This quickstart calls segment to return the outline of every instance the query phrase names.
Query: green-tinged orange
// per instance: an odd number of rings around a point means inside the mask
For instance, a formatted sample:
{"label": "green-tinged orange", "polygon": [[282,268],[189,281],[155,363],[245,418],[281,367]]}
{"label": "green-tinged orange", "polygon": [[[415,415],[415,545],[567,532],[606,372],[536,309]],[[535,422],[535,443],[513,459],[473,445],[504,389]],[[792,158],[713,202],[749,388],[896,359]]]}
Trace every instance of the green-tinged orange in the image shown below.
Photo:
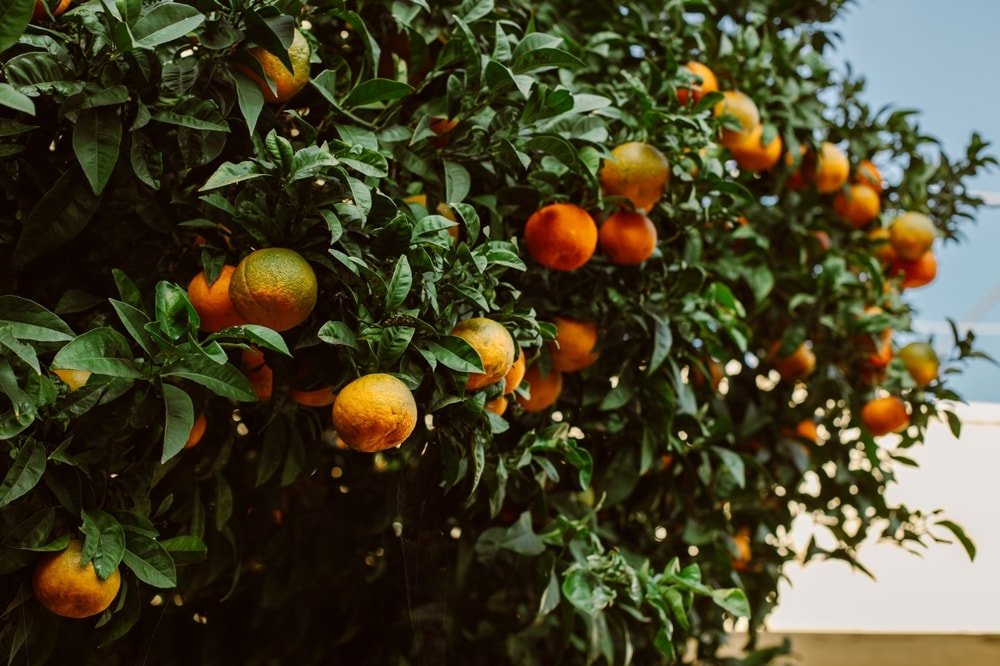
{"label": "green-tinged orange", "polygon": [[252,252],[237,265],[230,282],[229,295],[235,311],[249,323],[266,326],[277,331],[286,331],[302,323],[308,318],[316,304],[318,295],[317,278],[310,264],[295,251],[283,248],[266,248]]}

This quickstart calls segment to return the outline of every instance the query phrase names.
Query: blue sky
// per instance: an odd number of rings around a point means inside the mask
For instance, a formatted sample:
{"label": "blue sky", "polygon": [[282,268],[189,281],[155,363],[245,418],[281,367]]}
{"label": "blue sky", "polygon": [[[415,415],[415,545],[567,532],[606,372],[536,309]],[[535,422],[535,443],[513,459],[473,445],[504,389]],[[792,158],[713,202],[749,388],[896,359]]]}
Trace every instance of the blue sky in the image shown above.
{"label": "blue sky", "polygon": [[[855,72],[867,78],[866,98],[875,108],[884,104],[921,110],[919,121],[923,132],[939,137],[948,155],[961,155],[972,131],[977,131],[993,144],[1000,139],[1000,96],[992,70],[1000,60],[1000,40],[996,34],[1000,19],[1000,2],[980,0],[863,0],[848,8],[835,26],[844,38],[837,51],[837,58],[851,62]],[[981,306],[1000,299],[1000,208],[983,208],[975,224],[965,225],[966,243],[937,246],[939,269],[937,280],[929,286],[907,292],[907,297],[917,310],[918,328],[930,333],[943,326],[946,316],[961,322],[979,310],[978,325],[972,326],[983,349],[1000,360],[1000,305],[994,304],[984,312]],[[1000,402],[1000,367],[980,361],[970,365],[965,374],[949,382],[969,401]],[[1000,193],[1000,170],[991,170],[970,183],[974,190]],[[948,346],[950,334],[937,334],[939,352]],[[1000,155],[1000,146],[993,145],[994,154]]]}

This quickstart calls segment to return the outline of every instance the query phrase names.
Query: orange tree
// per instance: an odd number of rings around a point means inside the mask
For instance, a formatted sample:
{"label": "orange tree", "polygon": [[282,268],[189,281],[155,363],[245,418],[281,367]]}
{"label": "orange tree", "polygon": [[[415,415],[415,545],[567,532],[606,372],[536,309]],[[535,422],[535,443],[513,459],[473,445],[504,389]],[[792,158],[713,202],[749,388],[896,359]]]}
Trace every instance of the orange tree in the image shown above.
{"label": "orange tree", "polygon": [[[991,160],[977,135],[957,160],[916,128],[911,112],[867,107],[859,80],[830,68],[830,22],[844,3],[833,0],[635,0],[627,2],[189,0],[185,2],[0,0],[0,614],[0,645],[15,663],[444,663],[673,663],[692,656],[714,663],[729,618],[745,616],[755,631],[774,605],[783,564],[794,557],[856,560],[856,546],[872,535],[912,548],[955,537],[973,554],[962,529],[939,514],[889,503],[883,494],[932,419],[942,417],[959,433],[947,379],[977,353],[970,333],[942,360],[926,345],[894,358],[893,331],[909,330],[905,291],[934,279],[934,246],[954,239],[980,203],[963,184]],[[818,515],[834,546],[795,552],[787,527],[801,513]],[[754,652],[748,663],[766,663],[778,650]]]}

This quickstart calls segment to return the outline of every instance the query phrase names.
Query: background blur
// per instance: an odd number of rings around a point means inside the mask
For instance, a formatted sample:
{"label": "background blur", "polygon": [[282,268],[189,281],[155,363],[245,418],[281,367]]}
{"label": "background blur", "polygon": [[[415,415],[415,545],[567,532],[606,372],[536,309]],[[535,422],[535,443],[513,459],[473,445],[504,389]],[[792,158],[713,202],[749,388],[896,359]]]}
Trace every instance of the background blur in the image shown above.
{"label": "background blur", "polygon": [[[994,602],[1000,590],[1000,487],[995,480],[1000,464],[1000,367],[978,361],[952,385],[972,405],[958,410],[965,424],[960,442],[941,424],[929,430],[927,445],[912,452],[921,469],[900,469],[899,487],[891,498],[925,509],[946,508],[948,516],[963,524],[980,549],[976,562],[970,563],[960,546],[935,545],[918,558],[892,546],[869,543],[861,550],[861,559],[877,576],[877,583],[836,561],[787,568],[791,584],[784,587],[779,608],[768,624],[772,632],[853,632],[1000,633],[1000,614]],[[987,0],[862,0],[847,11],[838,28],[844,38],[837,55],[868,78],[867,100],[874,109],[886,104],[921,110],[922,130],[941,139],[948,154],[959,155],[973,129],[995,144],[1000,138],[1000,87],[992,72],[1000,57],[1000,2]],[[983,210],[964,243],[940,247],[938,280],[908,295],[920,313],[916,327],[922,335],[937,334],[938,353],[946,353],[952,340],[944,318],[949,317],[974,329],[984,350],[1000,359],[1000,273],[997,252],[1000,247],[1000,207]],[[976,180],[975,187],[1000,204],[1000,172],[994,171]],[[804,520],[794,535],[803,546],[811,526]],[[976,663],[967,644],[958,651],[969,658],[948,663]],[[990,647],[1000,652],[1000,641]]]}

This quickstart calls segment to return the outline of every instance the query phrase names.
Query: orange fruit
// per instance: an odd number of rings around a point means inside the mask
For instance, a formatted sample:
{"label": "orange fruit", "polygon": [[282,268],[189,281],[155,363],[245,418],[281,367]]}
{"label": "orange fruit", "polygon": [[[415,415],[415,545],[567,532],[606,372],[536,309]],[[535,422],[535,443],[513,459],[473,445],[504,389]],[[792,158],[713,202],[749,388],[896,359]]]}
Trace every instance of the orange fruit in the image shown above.
{"label": "orange fruit", "polygon": [[819,436],[817,426],[814,420],[810,418],[807,418],[800,421],[796,426],[793,434],[798,437],[809,441],[816,445],[819,440]]}
{"label": "orange fruit", "polygon": [[413,395],[402,381],[390,374],[376,373],[362,376],[347,384],[339,393],[332,408],[333,423],[338,435],[351,449],[364,452],[377,452],[398,446],[412,434],[417,422],[417,407]]}
{"label": "orange fruit", "polygon": [[194,422],[188,438],[184,446],[185,449],[191,448],[195,446],[200,442],[204,435],[207,427],[207,420],[205,414],[203,413],[196,418]]}
{"label": "orange fruit", "polygon": [[895,219],[889,229],[890,241],[899,259],[907,261],[912,261],[919,258],[931,249],[936,235],[936,229],[932,221],[925,215],[913,212],[907,212]]}
{"label": "orange fruit", "polygon": [[[714,359],[709,358],[706,364],[710,377],[710,386],[712,391],[716,392],[725,376],[725,372],[722,364]],[[695,366],[691,366],[691,381],[695,386],[700,388],[705,385],[705,377],[701,370]]]}
{"label": "orange fruit", "polygon": [[799,157],[797,165],[794,154],[788,151],[785,156],[785,165],[790,169],[795,169],[789,176],[785,182],[785,186],[790,189],[800,189],[805,185],[806,179],[804,175],[808,171],[804,169],[806,158],[808,152],[806,146],[800,144],[799,149]]}
{"label": "orange fruit", "polygon": [[902,274],[903,278],[901,288],[918,288],[931,283],[936,278],[937,270],[937,262],[932,252],[928,251],[916,260],[912,261],[907,261],[900,259],[895,260],[892,265],[892,275],[898,275]]}
{"label": "orange fruit", "polygon": [[204,271],[197,274],[190,282],[187,288],[188,296],[200,319],[199,330],[211,333],[230,327],[248,323],[235,311],[229,292],[232,277],[237,267],[230,265],[223,265],[218,278],[209,286]]}
{"label": "orange fruit", "polygon": [[266,364],[263,352],[256,348],[242,351],[242,363],[244,371],[252,386],[254,392],[258,399],[263,402],[270,400],[273,392],[273,370]]}
{"label": "orange fruit", "polygon": [[723,91],[724,99],[717,103],[714,109],[714,117],[733,116],[738,122],[741,129],[737,130],[723,128],[720,143],[728,149],[745,143],[749,140],[752,133],[760,124],[760,117],[758,108],[751,98],[741,91]]}
{"label": "orange fruit", "polygon": [[889,229],[882,227],[877,227],[869,232],[868,238],[874,245],[872,252],[875,257],[884,265],[888,265],[895,261],[897,257],[895,250],[890,242],[890,234]]}
{"label": "orange fruit", "polygon": [[776,135],[766,146],[762,144],[763,130],[763,125],[758,125],[745,136],[735,141],[729,148],[736,162],[741,169],[749,171],[767,171],[774,167],[779,161],[783,148],[783,142],[780,135]]}
{"label": "orange fruit", "polygon": [[592,217],[583,209],[572,204],[550,204],[536,211],[527,221],[524,238],[526,249],[535,261],[551,269],[565,271],[575,270],[588,262],[597,247],[598,233],[597,226]]}
{"label": "orange fruit", "polygon": [[648,211],[659,201],[669,180],[670,172],[669,162],[660,150],[648,144],[640,142],[628,142],[615,147],[611,152],[611,159],[604,161],[599,174],[604,195],[622,196],[630,200],[635,208]]}
{"label": "orange fruit", "polygon": [[[33,21],[38,21],[48,17],[44,6],[50,3],[40,0],[36,0],[32,18]],[[57,17],[67,11],[73,0],[60,0],[58,4],[53,8],[51,8],[51,13],[53,17]]]}
{"label": "orange fruit", "polygon": [[816,357],[809,342],[804,342],[788,356],[778,356],[781,342],[777,341],[772,344],[768,353],[768,357],[773,367],[785,381],[801,380],[811,375],[815,369]]}
{"label": "orange fruit", "polygon": [[506,396],[500,396],[500,397],[490,402],[486,403],[484,409],[493,413],[501,417],[505,412],[508,406],[508,400]]}
{"label": "orange fruit", "polygon": [[431,144],[439,148],[445,148],[449,143],[450,139],[449,134],[459,124],[457,119],[441,117],[435,117],[430,123],[429,128],[436,136],[430,139]]}
{"label": "orange fruit", "polygon": [[910,422],[905,403],[899,398],[895,396],[890,396],[870,400],[863,407],[861,413],[861,420],[865,428],[874,436],[880,436],[895,432],[901,432],[909,426]]}
{"label": "orange fruit", "polygon": [[816,158],[815,169],[812,174],[812,181],[820,193],[831,193],[839,189],[846,183],[849,173],[850,164],[847,155],[837,146],[829,142],[823,142]]}
{"label": "orange fruit", "polygon": [[700,78],[700,83],[696,82],[692,84],[683,84],[677,87],[677,95],[679,103],[683,106],[687,106],[689,100],[693,99],[695,103],[699,102],[704,95],[718,90],[718,84],[717,79],[713,71],[703,64],[691,61],[683,65],[683,68],[687,70],[697,78]]}
{"label": "orange fruit", "polygon": [[836,196],[833,203],[834,210],[836,214],[856,228],[862,228],[878,217],[881,211],[881,204],[878,193],[869,186],[861,184],[849,185],[846,190],[841,190]]}
{"label": "orange fruit", "polygon": [[526,358],[524,353],[518,344],[516,358],[510,370],[504,378],[504,395],[513,393],[520,385],[524,378],[526,367]]}
{"label": "orange fruit", "polygon": [[597,325],[593,322],[586,322],[564,317],[555,317],[557,332],[554,342],[548,343],[553,367],[560,372],[576,372],[593,364],[599,358],[599,352],[594,351],[598,337]]}
{"label": "orange fruit", "polygon": [[265,248],[253,252],[240,261],[231,277],[229,295],[235,311],[249,323],[263,325],[278,331],[288,330],[302,323],[308,318],[316,304],[318,288],[316,275],[308,262],[294,250],[280,248]]}
{"label": "orange fruit", "polygon": [[931,345],[925,342],[913,342],[903,347],[899,352],[899,356],[913,379],[918,386],[925,387],[937,379],[940,365],[939,358]]}
{"label": "orange fruit", "polygon": [[511,335],[502,324],[484,317],[477,317],[458,322],[450,334],[464,340],[474,349],[480,358],[484,369],[484,373],[470,373],[465,390],[472,391],[500,382],[512,369],[516,352],[515,344]]}
{"label": "orange fruit", "polygon": [[71,392],[83,387],[87,382],[92,374],[91,371],[83,370],[52,369],[52,372],[58,376],[68,387]]}
{"label": "orange fruit", "polygon": [[[872,342],[872,334],[867,333],[857,336],[856,343],[859,351],[866,356],[865,363],[870,369],[880,369],[888,365],[892,358],[892,328],[887,328],[875,334],[878,339],[878,343]],[[885,313],[881,307],[871,306],[864,309],[864,314],[867,318]]]}
{"label": "orange fruit", "polygon": [[289,70],[277,56],[261,47],[248,48],[247,53],[259,63],[263,71],[274,84],[275,91],[271,90],[269,83],[256,72],[245,66],[237,64],[238,69],[256,82],[267,103],[283,103],[289,100],[304,88],[309,81],[311,49],[308,42],[302,33],[296,28],[288,53],[293,69]]}
{"label": "orange fruit", "polygon": [[324,407],[332,405],[334,403],[336,396],[333,386],[325,386],[311,390],[291,390],[289,393],[290,398],[298,405],[306,407]]}
{"label": "orange fruit", "polygon": [[517,399],[519,403],[526,412],[538,412],[546,410],[555,403],[562,391],[563,381],[561,373],[551,368],[547,375],[542,375],[538,364],[534,364],[527,369],[525,376],[530,395],[528,399],[518,394]]}
{"label": "orange fruit", "polygon": [[858,184],[865,185],[871,188],[879,195],[882,191],[882,177],[879,171],[871,161],[867,160],[863,160],[858,165],[855,171],[854,182]]}
{"label": "orange fruit", "polygon": [[[452,208],[443,202],[439,202],[436,208],[436,213],[444,217],[453,222],[458,222],[457,218]],[[428,204],[428,199],[426,194],[422,193],[406,197],[402,200],[406,203],[411,203],[416,204],[429,211]],[[457,224],[446,229],[447,233],[455,240],[458,240],[460,231]]]}
{"label": "orange fruit", "polygon": [[742,572],[748,570],[752,557],[750,538],[750,532],[748,528],[741,528],[732,538],[732,540],[737,554],[731,558],[731,565],[734,570]]}
{"label": "orange fruit", "polygon": [[672,465],[674,461],[674,456],[671,454],[663,454],[661,457],[661,471],[664,472],[668,471]]}
{"label": "orange fruit", "polygon": [[599,229],[599,241],[601,249],[609,258],[612,263],[619,265],[638,265],[650,257],[656,248],[657,232],[652,222],[643,213],[624,210],[618,210],[607,218]]}
{"label": "orange fruit", "polygon": [[48,611],[64,617],[80,619],[97,615],[109,607],[119,592],[121,581],[120,571],[116,568],[107,579],[102,580],[98,576],[93,562],[82,562],[83,540],[72,539],[64,551],[47,554],[40,559],[33,573],[33,588],[35,597]]}

